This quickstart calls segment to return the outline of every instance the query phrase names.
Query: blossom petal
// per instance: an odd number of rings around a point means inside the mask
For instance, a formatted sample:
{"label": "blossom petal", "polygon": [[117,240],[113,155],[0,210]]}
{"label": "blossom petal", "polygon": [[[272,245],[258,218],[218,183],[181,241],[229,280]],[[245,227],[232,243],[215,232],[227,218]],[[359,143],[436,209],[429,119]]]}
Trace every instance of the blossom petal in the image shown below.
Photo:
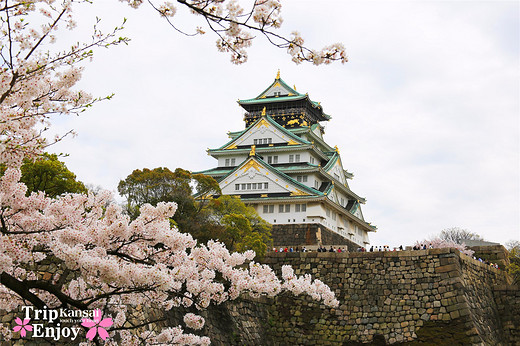
{"label": "blossom petal", "polygon": [[100,337],[104,340],[106,340],[109,336],[108,332],[103,328],[99,327],[101,328],[98,328],[98,332]]}
{"label": "blossom petal", "polygon": [[97,333],[97,328],[96,327],[89,329],[89,330],[86,335],[86,338],[92,341],[96,335]]}
{"label": "blossom petal", "polygon": [[23,327],[20,332],[21,337],[25,337],[26,335],[26,331]]}
{"label": "blossom petal", "polygon": [[25,325],[24,328],[25,329],[28,331],[32,331],[33,329],[32,325]]}
{"label": "blossom petal", "polygon": [[81,325],[88,328],[91,328],[97,325],[97,323],[89,319],[83,319]]}
{"label": "blossom petal", "polygon": [[93,319],[96,323],[96,324],[100,322],[102,317],[102,311],[100,309],[96,309],[94,312],[94,319]]}
{"label": "blossom petal", "polygon": [[21,326],[22,324],[23,326],[23,322],[22,321],[18,316],[15,320],[16,323]]}
{"label": "blossom petal", "polygon": [[108,327],[112,326],[113,324],[112,318],[106,318],[104,319],[99,322],[99,326],[107,328]]}
{"label": "blossom petal", "polygon": [[24,319],[23,321],[23,325],[27,325],[30,321],[32,319]]}
{"label": "blossom petal", "polygon": [[13,329],[13,331],[18,332],[21,328],[22,330],[22,326],[15,326]]}

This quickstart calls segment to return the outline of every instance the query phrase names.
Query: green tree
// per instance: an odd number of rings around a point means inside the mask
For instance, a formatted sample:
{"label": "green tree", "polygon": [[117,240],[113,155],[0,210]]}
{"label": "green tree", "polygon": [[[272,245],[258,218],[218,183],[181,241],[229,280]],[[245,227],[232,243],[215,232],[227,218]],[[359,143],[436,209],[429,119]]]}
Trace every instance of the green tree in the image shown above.
{"label": "green tree", "polygon": [[[34,160],[25,159],[21,168],[22,175],[21,180],[27,187],[27,195],[33,192],[43,191],[49,197],[54,198],[65,193],[85,193],[88,191],[84,184],[80,181],[76,180],[76,175],[69,170],[63,162],[59,160],[56,154],[45,153]],[[5,167],[1,167],[1,174],[5,172]]]}
{"label": "green tree", "polygon": [[272,244],[271,230],[272,226],[258,215],[256,211],[253,207],[245,205],[238,197],[230,196],[221,196],[217,199],[214,199],[209,203],[208,208],[216,223],[222,227],[218,239],[225,243],[229,250],[237,251],[254,250],[260,257],[264,256],[267,250]]}
{"label": "green tree", "polygon": [[221,193],[218,183],[211,177],[201,174],[193,174],[186,170],[178,168],[173,172],[167,168],[160,167],[153,169],[134,170],[125,180],[120,181],[118,188],[119,193],[127,199],[127,211],[132,218],[139,216],[139,208],[146,203],[154,205],[160,202],[175,202],[179,206],[171,222],[182,231],[189,233],[200,242],[204,243],[211,239],[222,241],[232,251],[254,250],[258,256],[263,256],[272,243],[271,234],[271,225],[261,218],[256,212],[254,208],[246,206],[239,198],[224,196],[215,199],[211,197]]}
{"label": "green tree", "polygon": [[194,174],[184,169],[178,168],[173,172],[167,168],[161,167],[153,169],[149,169],[145,168],[141,170],[137,169],[132,172],[125,180],[121,180],[118,185],[118,191],[120,195],[125,197],[127,201],[127,209],[130,215],[135,218],[139,212],[139,207],[147,203],[155,206],[160,202],[176,202],[178,206],[178,210],[174,218],[176,222],[193,216],[201,210],[197,206],[193,197],[194,189],[196,194],[204,195],[204,196],[221,192],[218,184],[213,178],[200,174]]}

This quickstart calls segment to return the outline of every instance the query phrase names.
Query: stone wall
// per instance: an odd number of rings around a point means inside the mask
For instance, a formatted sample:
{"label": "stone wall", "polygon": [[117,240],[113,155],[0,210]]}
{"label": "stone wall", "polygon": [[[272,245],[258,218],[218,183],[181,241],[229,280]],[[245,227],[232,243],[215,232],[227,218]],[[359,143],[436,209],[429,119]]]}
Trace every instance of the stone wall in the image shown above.
{"label": "stone wall", "polygon": [[274,247],[284,247],[288,246],[299,247],[312,245],[335,246],[343,246],[349,249],[349,251],[355,251],[359,246],[348,239],[318,224],[285,224],[283,225],[273,225],[272,231],[273,243]]}
{"label": "stone wall", "polygon": [[501,317],[503,337],[504,337],[504,344],[511,345],[516,345],[520,344],[520,286],[504,285],[495,286],[494,293],[495,301],[497,305],[498,312]]}
{"label": "stone wall", "polygon": [[[328,308],[303,295],[295,297],[289,294],[284,294],[274,299],[254,299],[245,297],[210,308],[202,313],[206,320],[206,325],[200,333],[210,336],[214,345],[357,345],[369,343],[376,345],[395,344],[403,345],[420,343],[426,345],[452,344],[457,345],[509,345],[520,344],[520,287],[508,285],[508,278],[505,273],[466,256],[453,249],[430,249],[417,251],[350,253],[309,252],[305,253],[269,253],[263,260],[280,274],[282,265],[291,264],[297,274],[309,274],[329,285],[334,291],[341,305],[336,308]],[[167,326],[183,325],[182,317],[185,312],[175,309],[168,313]]]}
{"label": "stone wall", "polygon": [[[501,318],[500,305],[495,301],[496,287],[508,283],[505,273],[474,260],[452,249],[432,249],[417,251],[358,253],[273,253],[264,260],[279,272],[283,264],[292,264],[298,274],[310,273],[332,287],[341,303],[337,309],[328,309],[312,301],[307,297],[281,296],[267,307],[270,336],[280,344],[296,344],[300,345],[323,344],[352,345],[360,343],[388,344],[421,342],[427,344],[513,344],[505,340],[520,342],[515,332],[518,322],[512,315],[508,324]],[[520,307],[517,291],[510,290],[505,299],[516,309]],[[505,323],[509,329],[504,331]]]}

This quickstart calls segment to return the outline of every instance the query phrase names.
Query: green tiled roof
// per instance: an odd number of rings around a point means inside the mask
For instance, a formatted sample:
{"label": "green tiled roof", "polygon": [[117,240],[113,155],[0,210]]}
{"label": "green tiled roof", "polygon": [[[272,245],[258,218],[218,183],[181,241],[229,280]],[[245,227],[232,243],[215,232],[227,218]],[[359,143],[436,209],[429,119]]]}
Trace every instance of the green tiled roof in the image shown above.
{"label": "green tiled roof", "polygon": [[337,152],[334,152],[332,155],[331,159],[328,162],[323,168],[326,171],[330,170],[333,166],[338,160],[340,156],[339,155]]}
{"label": "green tiled roof", "polygon": [[[312,106],[321,110],[322,114],[325,119],[331,119],[331,116],[324,113],[322,107],[319,102],[314,101],[310,100],[308,94],[302,94],[298,92],[293,88],[292,88],[286,83],[278,76],[262,93],[260,93],[257,97],[249,99],[238,100],[239,105],[259,104],[263,104],[277,102],[294,101],[306,99],[310,102]],[[289,95],[278,96],[274,96],[266,97],[265,93],[270,89],[277,83],[279,83],[281,87],[287,91]]]}
{"label": "green tiled roof", "polygon": [[280,85],[290,93],[296,95],[303,95],[299,93],[294,89],[292,88],[286,83],[278,76],[277,77],[274,82],[261,93],[256,97],[257,99],[262,97],[268,90],[278,82]]}
{"label": "green tiled roof", "polygon": [[265,98],[256,98],[243,100],[239,100],[238,103],[241,104],[254,104],[252,103],[259,104],[266,103],[279,102],[295,100],[299,100],[307,98],[307,95],[293,95],[291,96],[267,97]]}
{"label": "green tiled roof", "polygon": [[226,167],[228,168],[221,167],[218,167],[214,168],[202,171],[194,172],[194,174],[198,174],[213,175],[228,174],[232,169],[233,171],[234,167]]}
{"label": "green tiled roof", "polygon": [[320,166],[307,163],[307,165],[303,165],[285,166],[277,167],[275,168],[282,171],[301,170],[310,170],[320,168],[318,167]]}

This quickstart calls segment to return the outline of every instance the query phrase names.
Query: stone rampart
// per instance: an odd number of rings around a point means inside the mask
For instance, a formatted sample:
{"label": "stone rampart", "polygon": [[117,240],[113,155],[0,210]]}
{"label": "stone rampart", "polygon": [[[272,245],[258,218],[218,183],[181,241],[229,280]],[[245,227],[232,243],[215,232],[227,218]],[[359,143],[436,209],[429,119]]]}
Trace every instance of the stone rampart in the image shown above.
{"label": "stone rampart", "polygon": [[292,264],[297,274],[309,273],[332,287],[341,303],[337,309],[328,309],[313,302],[307,297],[279,297],[268,308],[272,338],[283,344],[309,345],[314,344],[343,344],[374,343],[385,344],[422,342],[428,344],[486,344],[490,345],[511,344],[508,340],[519,342],[515,329],[518,325],[517,315],[510,314],[508,320],[504,321],[502,310],[506,309],[506,301],[516,313],[520,305],[518,290],[509,289],[506,296],[495,288],[507,284],[507,277],[505,273],[464,255],[453,249],[431,249],[416,251],[357,253],[273,253],[264,260],[279,272],[284,264]]}
{"label": "stone rampart", "polygon": [[[511,345],[520,344],[520,287],[508,285],[508,278],[505,272],[470,258],[453,249],[431,249],[415,251],[351,253],[310,252],[268,253],[263,262],[273,267],[281,276],[281,267],[286,264],[292,265],[296,274],[309,274],[329,285],[334,291],[341,304],[336,308],[327,308],[304,295],[295,297],[289,294],[284,294],[274,299],[253,299],[245,297],[213,307],[202,313],[206,320],[206,325],[201,332],[211,337],[213,345],[357,345],[370,343],[376,345],[394,344],[455,345]],[[182,325],[183,311],[175,309],[168,313],[167,326]]]}

